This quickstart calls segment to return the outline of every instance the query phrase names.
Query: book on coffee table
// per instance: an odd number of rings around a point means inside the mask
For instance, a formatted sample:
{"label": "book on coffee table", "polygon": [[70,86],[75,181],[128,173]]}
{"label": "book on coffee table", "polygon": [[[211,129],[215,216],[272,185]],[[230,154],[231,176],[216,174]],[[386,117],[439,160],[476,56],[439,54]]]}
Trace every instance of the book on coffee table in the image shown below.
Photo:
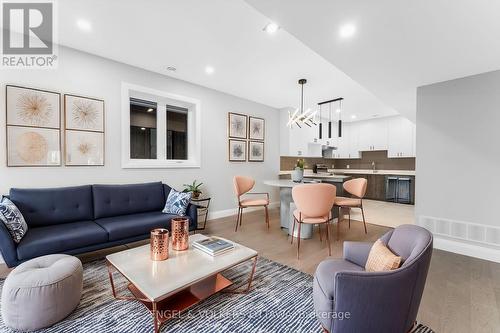
{"label": "book on coffee table", "polygon": [[221,254],[234,249],[234,244],[230,242],[220,238],[216,237],[209,237],[202,240],[192,242],[193,247],[213,256]]}

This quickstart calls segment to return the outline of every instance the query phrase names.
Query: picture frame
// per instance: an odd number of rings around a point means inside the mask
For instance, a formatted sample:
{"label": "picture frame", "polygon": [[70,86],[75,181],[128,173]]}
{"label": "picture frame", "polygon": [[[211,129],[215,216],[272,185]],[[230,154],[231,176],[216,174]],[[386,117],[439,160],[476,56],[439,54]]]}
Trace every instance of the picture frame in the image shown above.
{"label": "picture frame", "polygon": [[70,94],[65,94],[64,97],[65,123],[65,130],[77,130],[97,132],[104,133],[105,123],[105,104],[104,100],[90,97],[81,96]]}
{"label": "picture frame", "polygon": [[57,129],[19,126],[7,126],[7,167],[26,167],[49,166],[61,166],[61,145],[60,130]]}
{"label": "picture frame", "polygon": [[66,166],[104,166],[105,151],[104,142],[104,133],[102,132],[71,130],[65,130],[65,162]]}
{"label": "picture frame", "polygon": [[262,141],[248,141],[248,161],[251,162],[264,162],[264,142]]}
{"label": "picture frame", "polygon": [[228,137],[231,138],[243,139],[247,139],[248,117],[247,115],[230,112],[228,114]]}
{"label": "picture frame", "polygon": [[247,140],[229,139],[228,150],[229,148],[228,154],[228,158],[230,162],[246,162],[247,152]]}
{"label": "picture frame", "polygon": [[248,133],[248,138],[251,140],[255,140],[264,141],[265,137],[265,119],[257,117],[249,116]]}

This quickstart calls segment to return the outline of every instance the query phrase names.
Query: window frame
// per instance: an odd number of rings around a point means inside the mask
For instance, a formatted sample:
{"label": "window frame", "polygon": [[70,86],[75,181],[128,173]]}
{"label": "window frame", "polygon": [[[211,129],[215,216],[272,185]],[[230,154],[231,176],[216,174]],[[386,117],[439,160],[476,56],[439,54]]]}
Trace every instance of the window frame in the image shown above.
{"label": "window frame", "polygon": [[[201,102],[197,99],[175,94],[133,84],[122,81],[122,115],[121,119],[122,133],[122,168],[126,169],[141,168],[201,168]],[[130,97],[157,102],[157,159],[132,159],[130,156]],[[167,127],[167,116],[166,109],[167,104],[178,106],[188,109],[188,129],[187,133],[188,153],[188,160],[170,160],[166,159],[167,151],[166,143]]]}

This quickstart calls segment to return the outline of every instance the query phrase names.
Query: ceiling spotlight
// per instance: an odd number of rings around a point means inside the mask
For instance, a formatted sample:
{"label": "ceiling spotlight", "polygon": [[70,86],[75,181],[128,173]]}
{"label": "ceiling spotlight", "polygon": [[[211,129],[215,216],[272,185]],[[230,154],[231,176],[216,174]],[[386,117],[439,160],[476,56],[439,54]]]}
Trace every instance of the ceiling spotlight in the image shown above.
{"label": "ceiling spotlight", "polygon": [[216,71],[215,70],[212,66],[208,66],[204,68],[206,69],[205,70],[206,74],[212,74]]}
{"label": "ceiling spotlight", "polygon": [[87,20],[82,19],[78,19],[76,22],[77,27],[81,30],[87,32],[91,31],[92,30],[92,26],[90,22]]}
{"label": "ceiling spotlight", "polygon": [[269,22],[263,29],[263,31],[267,32],[269,34],[273,34],[277,32],[280,28],[279,25],[273,22]]}
{"label": "ceiling spotlight", "polygon": [[355,119],[358,117],[355,115],[351,115],[351,119]]}
{"label": "ceiling spotlight", "polygon": [[153,108],[150,108],[146,111],[148,112],[152,112],[153,110]]}
{"label": "ceiling spotlight", "polygon": [[167,68],[168,71],[173,71],[174,73],[177,69],[175,67],[169,66]]}
{"label": "ceiling spotlight", "polygon": [[143,131],[145,131],[147,129],[144,127],[139,128]]}
{"label": "ceiling spotlight", "polygon": [[345,24],[340,27],[339,33],[340,37],[345,39],[348,38],[352,37],[355,33],[356,31],[356,27],[354,24],[348,23],[350,24]]}

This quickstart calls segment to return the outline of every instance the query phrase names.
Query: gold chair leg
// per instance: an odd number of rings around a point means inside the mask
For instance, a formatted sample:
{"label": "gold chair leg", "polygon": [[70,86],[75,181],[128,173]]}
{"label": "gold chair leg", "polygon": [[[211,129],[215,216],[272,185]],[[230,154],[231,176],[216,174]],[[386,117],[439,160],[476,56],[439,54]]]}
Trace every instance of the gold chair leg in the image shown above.
{"label": "gold chair leg", "polygon": [[291,244],[293,244],[294,233],[296,220],[294,216],[293,221],[293,223],[291,237]]}
{"label": "gold chair leg", "polygon": [[237,219],[236,223],[235,232],[237,232],[238,226],[238,225],[240,222],[241,211],[242,209],[240,206],[238,209]]}
{"label": "gold chair leg", "polygon": [[265,209],[265,213],[266,219],[267,229],[269,229],[270,228],[269,219],[268,207],[266,204]]}
{"label": "gold chair leg", "polygon": [[322,237],[321,228],[321,224],[318,224],[318,228],[319,232],[320,242],[322,242]]}
{"label": "gold chair leg", "polygon": [[331,247],[329,235],[328,221],[326,224],[326,240],[328,244],[329,256],[331,256]]}
{"label": "gold chair leg", "polygon": [[301,238],[301,224],[302,224],[299,220],[298,222],[298,234],[297,241],[298,239],[297,255],[297,259],[299,259],[300,242]]}
{"label": "gold chair leg", "polygon": [[349,221],[348,226],[350,230],[351,223],[351,219],[350,214],[351,210],[350,208],[346,208],[348,209],[348,223]]}
{"label": "gold chair leg", "polygon": [[367,230],[365,218],[363,206],[361,206],[361,210],[363,219],[365,234],[367,234]]}

